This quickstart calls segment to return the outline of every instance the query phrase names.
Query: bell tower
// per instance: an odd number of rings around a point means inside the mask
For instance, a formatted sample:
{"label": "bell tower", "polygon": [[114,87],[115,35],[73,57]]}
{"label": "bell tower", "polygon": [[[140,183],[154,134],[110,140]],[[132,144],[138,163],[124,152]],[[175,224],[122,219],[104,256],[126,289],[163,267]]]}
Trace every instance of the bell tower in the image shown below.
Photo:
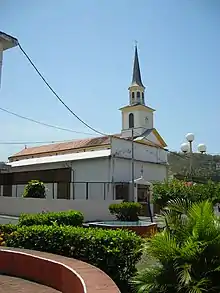
{"label": "bell tower", "polygon": [[134,131],[134,136],[139,136],[143,134],[146,130],[153,129],[153,114],[155,110],[145,105],[145,87],[142,82],[141,73],[139,62],[137,45],[135,45],[135,50],[133,67],[132,80],[131,84],[128,89],[129,91],[129,105],[125,106],[120,109],[122,113],[122,132],[121,130],[122,137],[131,137],[132,128]]}

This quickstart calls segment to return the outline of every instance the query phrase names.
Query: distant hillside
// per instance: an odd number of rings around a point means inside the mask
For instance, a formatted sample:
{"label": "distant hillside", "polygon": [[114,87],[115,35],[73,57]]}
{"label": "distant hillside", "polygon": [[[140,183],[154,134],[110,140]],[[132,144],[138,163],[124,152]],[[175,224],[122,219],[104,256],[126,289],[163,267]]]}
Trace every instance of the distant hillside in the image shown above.
{"label": "distant hillside", "polygon": [[[208,178],[212,179],[216,181],[220,181],[220,155],[213,155],[203,154],[194,153],[193,156],[192,164],[193,168],[193,176],[200,177]],[[169,170],[169,175],[174,175],[179,174],[185,176],[189,175],[189,154],[177,153],[169,153],[168,157],[169,165],[170,163]]]}

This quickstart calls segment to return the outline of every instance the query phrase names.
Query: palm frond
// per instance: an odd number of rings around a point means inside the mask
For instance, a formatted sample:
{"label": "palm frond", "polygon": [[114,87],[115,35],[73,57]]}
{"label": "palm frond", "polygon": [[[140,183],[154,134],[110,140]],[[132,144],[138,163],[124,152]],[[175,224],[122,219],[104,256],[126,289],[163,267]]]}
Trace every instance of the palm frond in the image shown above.
{"label": "palm frond", "polygon": [[[132,287],[136,290],[134,291],[138,293],[156,292],[165,292],[167,291],[163,289],[167,288],[165,284],[162,285],[157,282],[157,276],[159,276],[162,272],[162,268],[158,266],[157,267],[147,268],[138,272],[137,275],[132,278],[131,283]],[[160,291],[163,290],[165,291]]]}
{"label": "palm frond", "polygon": [[150,254],[155,257],[161,261],[167,260],[172,258],[176,253],[178,250],[179,249],[178,244],[173,236],[168,232],[164,231],[164,232],[157,234],[153,237],[149,243],[148,249],[147,249]]}
{"label": "palm frond", "polygon": [[165,210],[169,210],[173,212],[175,212],[181,214],[186,214],[189,209],[192,205],[192,201],[191,203],[188,199],[179,198],[177,198],[173,200],[170,200],[165,208]]}
{"label": "palm frond", "polygon": [[191,272],[192,266],[191,264],[187,264],[186,262],[186,264],[176,267],[175,269],[177,272],[177,277],[180,283],[180,284],[184,285],[188,285],[192,280]]}

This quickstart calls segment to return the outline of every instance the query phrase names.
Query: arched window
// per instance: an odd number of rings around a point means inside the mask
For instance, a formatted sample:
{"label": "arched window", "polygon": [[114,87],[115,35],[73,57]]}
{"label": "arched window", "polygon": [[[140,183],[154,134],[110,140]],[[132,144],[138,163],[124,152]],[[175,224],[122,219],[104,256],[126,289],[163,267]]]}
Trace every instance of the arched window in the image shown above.
{"label": "arched window", "polygon": [[132,92],[132,100],[136,99],[135,98],[135,94],[136,93]]}
{"label": "arched window", "polygon": [[142,92],[142,102],[144,105],[144,92]]}
{"label": "arched window", "polygon": [[139,91],[136,93],[137,99],[138,104],[140,101],[140,93]]}
{"label": "arched window", "polygon": [[134,117],[133,113],[130,113],[129,116],[129,128],[134,128]]}

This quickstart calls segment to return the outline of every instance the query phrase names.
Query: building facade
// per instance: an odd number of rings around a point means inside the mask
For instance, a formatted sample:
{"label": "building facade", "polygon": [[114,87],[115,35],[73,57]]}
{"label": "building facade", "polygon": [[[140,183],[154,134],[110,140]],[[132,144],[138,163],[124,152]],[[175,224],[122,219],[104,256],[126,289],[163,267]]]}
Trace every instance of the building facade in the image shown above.
{"label": "building facade", "polygon": [[167,157],[166,144],[158,132],[154,127],[154,114],[155,110],[148,105],[146,105],[145,88],[142,82],[138,56],[138,51],[136,46],[133,70],[132,82],[129,88],[129,104],[121,108],[122,118],[122,124],[121,133],[114,135],[104,136],[36,147],[25,148],[20,152],[9,157],[9,163],[10,171],[0,173],[0,195],[18,197],[22,196],[24,187],[30,180],[35,179],[41,180],[47,185],[47,198],[84,199],[106,199],[110,200],[115,199],[138,200],[138,194],[134,199],[134,193],[132,196],[130,185],[138,178],[143,178],[148,182],[164,181],[167,177]]}

